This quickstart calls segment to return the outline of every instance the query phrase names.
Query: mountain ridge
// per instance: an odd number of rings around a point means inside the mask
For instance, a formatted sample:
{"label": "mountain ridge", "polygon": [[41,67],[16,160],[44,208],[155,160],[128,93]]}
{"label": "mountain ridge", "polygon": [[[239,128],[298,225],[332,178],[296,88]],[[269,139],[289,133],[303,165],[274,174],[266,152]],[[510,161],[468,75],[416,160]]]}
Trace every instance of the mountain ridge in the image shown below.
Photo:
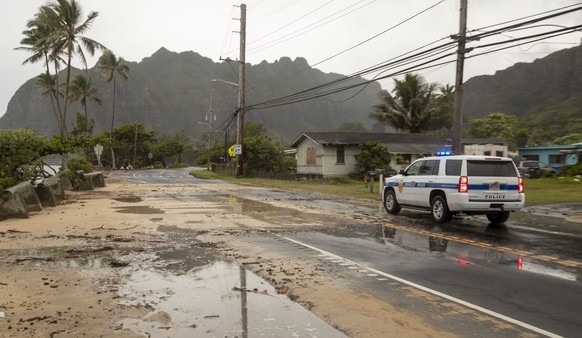
{"label": "mountain ridge", "polygon": [[[213,128],[222,128],[235,111],[237,102],[237,88],[231,84],[238,81],[238,64],[230,64],[226,61],[217,63],[193,51],[174,52],[163,47],[139,62],[127,62],[130,68],[128,81],[118,81],[115,126],[131,123],[144,122],[146,127],[162,133],[184,131],[196,139],[208,130],[208,115],[217,116],[211,123]],[[520,127],[529,129],[535,143],[545,144],[558,136],[573,133],[582,133],[582,66],[582,45],[558,51],[529,63],[519,63],[490,75],[482,75],[469,78],[464,84],[463,111],[466,120],[482,117],[490,113],[499,112],[518,117]],[[359,122],[371,130],[377,127],[369,117],[372,105],[380,103],[378,96],[381,86],[373,81],[352,98],[360,88],[290,105],[250,111],[245,114],[245,121],[261,123],[269,130],[272,137],[287,144],[305,131],[335,131],[342,123]],[[285,56],[271,63],[264,61],[255,65],[246,64],[247,79],[246,106],[295,93],[346,77],[336,73],[325,73],[318,69],[309,67],[308,61],[300,56],[294,59]],[[0,129],[34,128],[39,134],[48,135],[59,133],[49,99],[40,97],[42,90],[34,85],[36,77],[24,83],[16,92],[9,102],[6,113],[0,119]],[[90,104],[89,115],[95,119],[95,133],[108,132],[111,121],[112,86],[102,80],[94,67],[87,70],[105,103],[101,106]],[[76,102],[68,112],[67,127],[72,128],[75,112],[83,110]],[[357,78],[348,83],[364,82],[364,78]],[[84,72],[76,69],[75,74]],[[215,78],[220,82],[211,82]]]}
{"label": "mountain ridge", "polygon": [[[126,62],[130,69],[128,81],[117,80],[115,127],[129,123],[143,122],[149,128],[161,133],[185,130],[196,139],[209,128],[207,116],[210,110],[215,117],[214,128],[219,127],[234,113],[237,102],[237,88],[227,84],[210,81],[216,79],[228,82],[238,82],[238,64],[229,66],[228,62],[215,63],[210,59],[192,51],[176,53],[162,47],[148,57],[144,57],[140,62]],[[315,99],[288,106],[247,112],[245,120],[264,124],[274,136],[286,141],[292,140],[300,133],[307,130],[334,130],[345,122],[362,121],[368,128],[374,123],[368,118],[371,102],[377,101],[377,95],[381,88],[377,82],[373,82],[347,103],[332,103],[355,93],[357,89],[323,98]],[[306,59],[282,57],[273,63],[263,62],[256,65],[246,64],[247,83],[246,98],[247,105],[291,94],[298,91],[333,81],[346,76],[333,73],[325,73],[309,66]],[[24,83],[16,92],[9,102],[6,114],[0,118],[0,129],[34,128],[39,134],[48,135],[59,133],[49,98],[41,98],[42,90],[34,86],[36,77]],[[87,73],[93,80],[93,85],[100,89],[99,97],[103,100],[103,105],[89,104],[89,116],[95,118],[95,133],[108,132],[111,122],[111,107],[112,87],[99,76],[94,65]],[[82,112],[82,107],[74,102],[67,114],[67,127],[71,130],[76,112]],[[356,78],[347,83],[364,82],[364,78]],[[75,68],[73,76],[84,72]],[[259,86],[262,82],[268,85]]]}

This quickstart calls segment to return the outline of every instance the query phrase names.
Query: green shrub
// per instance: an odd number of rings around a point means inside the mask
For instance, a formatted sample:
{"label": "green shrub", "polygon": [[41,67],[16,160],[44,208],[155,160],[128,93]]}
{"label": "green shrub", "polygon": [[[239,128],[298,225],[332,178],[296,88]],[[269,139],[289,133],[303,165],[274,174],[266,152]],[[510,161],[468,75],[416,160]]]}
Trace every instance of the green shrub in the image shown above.
{"label": "green shrub", "polygon": [[7,177],[3,178],[0,178],[0,191],[1,191],[17,184],[18,183],[16,179],[13,177]]}
{"label": "green shrub", "polygon": [[93,171],[93,164],[89,161],[83,158],[75,157],[76,158],[71,158],[68,163],[69,175],[69,176],[73,177],[75,176],[75,172],[80,170],[86,173]]}
{"label": "green shrub", "polygon": [[172,165],[171,168],[184,168],[188,167],[188,165],[184,163],[176,163]]}
{"label": "green shrub", "polygon": [[561,168],[558,174],[560,176],[571,176],[582,175],[582,164],[577,164],[579,165],[573,165],[565,166]]}

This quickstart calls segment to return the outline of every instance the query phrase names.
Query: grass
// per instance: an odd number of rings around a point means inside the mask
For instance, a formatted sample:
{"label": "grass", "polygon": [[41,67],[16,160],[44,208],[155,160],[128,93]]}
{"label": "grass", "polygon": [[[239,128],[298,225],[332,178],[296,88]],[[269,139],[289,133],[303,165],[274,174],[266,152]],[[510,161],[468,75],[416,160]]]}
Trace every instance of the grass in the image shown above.
{"label": "grass", "polygon": [[[332,180],[289,181],[283,180],[250,178],[235,178],[231,176],[225,176],[207,171],[197,171],[192,173],[197,178],[217,179],[260,186],[287,189],[293,189],[358,198],[362,198],[381,201],[378,182],[374,182],[374,192],[370,193],[370,187],[362,181],[350,180],[348,179]],[[526,205],[539,204],[582,203],[582,179],[578,178],[568,177],[566,178],[552,178],[524,179],[526,198]]]}
{"label": "grass", "polygon": [[567,177],[565,178],[550,178],[524,179],[526,198],[526,205],[535,204],[579,203],[582,203],[582,178]]}

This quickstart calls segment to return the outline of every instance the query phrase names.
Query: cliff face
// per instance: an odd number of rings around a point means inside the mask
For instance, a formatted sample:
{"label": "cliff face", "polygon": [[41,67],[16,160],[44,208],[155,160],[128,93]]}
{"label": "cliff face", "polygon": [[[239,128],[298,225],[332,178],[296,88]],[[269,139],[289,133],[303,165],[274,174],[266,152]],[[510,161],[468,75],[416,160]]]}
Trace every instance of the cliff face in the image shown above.
{"label": "cliff face", "polygon": [[[163,48],[138,63],[129,61],[130,72],[128,81],[118,80],[115,126],[136,122],[145,123],[147,128],[160,132],[174,132],[183,130],[195,139],[208,129],[206,117],[210,110],[216,117],[212,126],[217,128],[234,113],[237,102],[237,87],[228,84],[210,81],[216,79],[237,83],[238,64],[217,63],[194,52],[175,53]],[[491,75],[473,77],[465,82],[463,108],[466,121],[494,112],[516,115],[520,120],[520,127],[527,128],[540,142],[571,133],[582,133],[582,62],[582,46],[559,51],[530,63],[520,63]],[[264,124],[274,137],[287,144],[304,131],[335,131],[344,122],[360,122],[370,129],[374,121],[368,118],[372,105],[380,103],[377,95],[381,88],[378,83],[372,83],[348,101],[358,89],[290,105],[248,111],[245,120]],[[342,78],[340,74],[324,73],[316,69],[310,69],[305,59],[284,57],[272,63],[263,62],[253,66],[247,65],[246,105],[251,105],[294,93]],[[57,134],[58,128],[49,99],[41,96],[41,90],[34,85],[36,79],[31,79],[19,88],[9,103],[6,114],[0,118],[0,129],[33,128],[40,134]],[[93,68],[88,71],[95,87],[100,89],[101,106],[91,102],[89,106],[89,117],[95,119],[95,133],[108,131],[111,123],[112,85],[103,81]],[[78,104],[72,104],[68,113],[68,129],[72,129],[76,112],[84,111]]]}
{"label": "cliff face", "polygon": [[[215,79],[237,82],[238,64],[215,63],[210,59],[193,52],[175,53],[162,48],[150,57],[145,58],[140,62],[127,62],[130,69],[128,81],[117,80],[115,127],[128,123],[142,122],[149,128],[159,132],[171,132],[183,130],[195,138],[209,128],[198,122],[205,122],[209,109],[217,117],[212,126],[217,127],[233,113],[237,104],[237,87],[210,80]],[[368,117],[372,105],[378,103],[379,84],[373,83],[352,99],[339,103],[343,99],[356,93],[352,91],[290,105],[262,110],[254,110],[247,113],[245,120],[262,123],[284,141],[292,140],[300,133],[307,130],[332,131],[345,122],[360,121],[369,127],[373,122]],[[255,66],[247,65],[247,80],[246,101],[247,105],[273,99],[340,78],[340,74],[327,74],[315,69],[308,69],[307,61],[299,57],[295,60],[285,57],[273,63],[263,62]],[[0,129],[34,128],[39,134],[58,134],[58,129],[49,98],[41,96],[41,90],[34,85],[37,79],[31,79],[21,86],[9,102],[6,114],[0,118]],[[88,72],[93,81],[93,86],[99,88],[103,104],[89,103],[89,117],[95,119],[95,133],[108,131],[111,123],[112,85],[104,81],[93,66]],[[79,104],[73,103],[67,113],[67,125],[70,130],[74,124],[75,113],[84,111]],[[83,73],[79,69],[74,74]]]}
{"label": "cliff face", "polygon": [[568,100],[574,97],[582,97],[582,46],[561,50],[531,63],[519,63],[504,70],[499,71],[492,75],[477,76],[468,80],[464,85],[463,111],[467,118],[479,118],[493,112],[502,112],[520,117],[529,114],[540,112],[548,107]]}

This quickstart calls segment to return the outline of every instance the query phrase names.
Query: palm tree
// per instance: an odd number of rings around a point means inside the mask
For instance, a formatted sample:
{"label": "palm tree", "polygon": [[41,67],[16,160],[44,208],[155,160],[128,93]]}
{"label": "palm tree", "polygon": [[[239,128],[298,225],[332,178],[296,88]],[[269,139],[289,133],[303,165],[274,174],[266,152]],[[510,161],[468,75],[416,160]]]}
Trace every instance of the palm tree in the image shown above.
{"label": "palm tree", "polygon": [[384,103],[373,106],[374,110],[370,117],[393,126],[399,131],[406,131],[410,133],[421,133],[426,131],[439,129],[446,127],[447,121],[444,115],[451,107],[449,103],[451,87],[443,87],[441,94],[436,93],[437,85],[427,83],[422,76],[415,74],[406,74],[403,80],[394,79],[394,84],[393,95],[384,90],[380,92],[380,97]]}
{"label": "palm tree", "polygon": [[98,12],[91,12],[87,17],[85,21],[82,21],[81,12],[81,8],[75,0],[56,0],[55,2],[41,7],[35,19],[38,26],[47,27],[50,33],[46,40],[52,51],[52,55],[63,55],[63,60],[66,66],[65,92],[62,116],[63,123],[61,133],[65,133],[64,127],[70,95],[69,95],[71,79],[71,63],[74,55],[79,57],[83,66],[87,69],[87,64],[84,52],[84,48],[92,57],[95,53],[96,49],[106,49],[102,44],[83,35],[88,31],[94,19],[98,16]]}
{"label": "palm tree", "polygon": [[[88,101],[93,101],[101,105],[102,100],[95,96],[99,91],[99,89],[92,86],[92,79],[79,74],[73,79],[70,90],[70,95],[69,99],[72,101],[80,101],[81,105],[83,106],[84,110],[86,125],[89,123],[88,114]],[[84,130],[85,134],[88,134],[88,130]]]}
{"label": "palm tree", "polygon": [[[98,61],[98,69],[105,78],[107,82],[112,82],[113,88],[112,115],[110,133],[110,141],[113,142],[113,134],[115,114],[116,94],[116,84],[117,76],[120,76],[122,79],[127,80],[129,71],[129,66],[125,65],[122,57],[117,58],[115,54],[109,50],[106,50]],[[112,164],[115,168],[115,163],[113,145],[111,146]]]}
{"label": "palm tree", "polygon": [[[59,54],[54,54],[54,51],[49,42],[52,30],[45,20],[41,19],[47,13],[41,8],[39,13],[36,14],[35,19],[30,20],[27,24],[28,30],[23,31],[24,38],[21,41],[21,46],[14,49],[28,52],[32,54],[29,58],[25,59],[22,64],[33,63],[43,61],[46,69],[44,74],[40,74],[37,86],[47,89],[54,87],[58,80],[58,72],[60,68],[60,64],[63,60]],[[61,91],[51,90],[47,90],[42,96],[50,96],[51,103],[61,134],[66,129],[62,115],[59,98],[62,98],[62,95],[56,95]],[[50,67],[52,63],[55,75],[51,75]]]}
{"label": "palm tree", "polygon": [[[37,80],[34,84],[38,87],[46,90],[40,94],[44,97],[50,96],[52,104],[54,104],[56,98],[57,103],[59,98],[64,96],[63,89],[62,91],[63,84],[57,84],[58,77],[47,72],[41,74],[37,76]],[[59,113],[56,108],[54,110],[55,116],[60,125],[61,122]]]}

